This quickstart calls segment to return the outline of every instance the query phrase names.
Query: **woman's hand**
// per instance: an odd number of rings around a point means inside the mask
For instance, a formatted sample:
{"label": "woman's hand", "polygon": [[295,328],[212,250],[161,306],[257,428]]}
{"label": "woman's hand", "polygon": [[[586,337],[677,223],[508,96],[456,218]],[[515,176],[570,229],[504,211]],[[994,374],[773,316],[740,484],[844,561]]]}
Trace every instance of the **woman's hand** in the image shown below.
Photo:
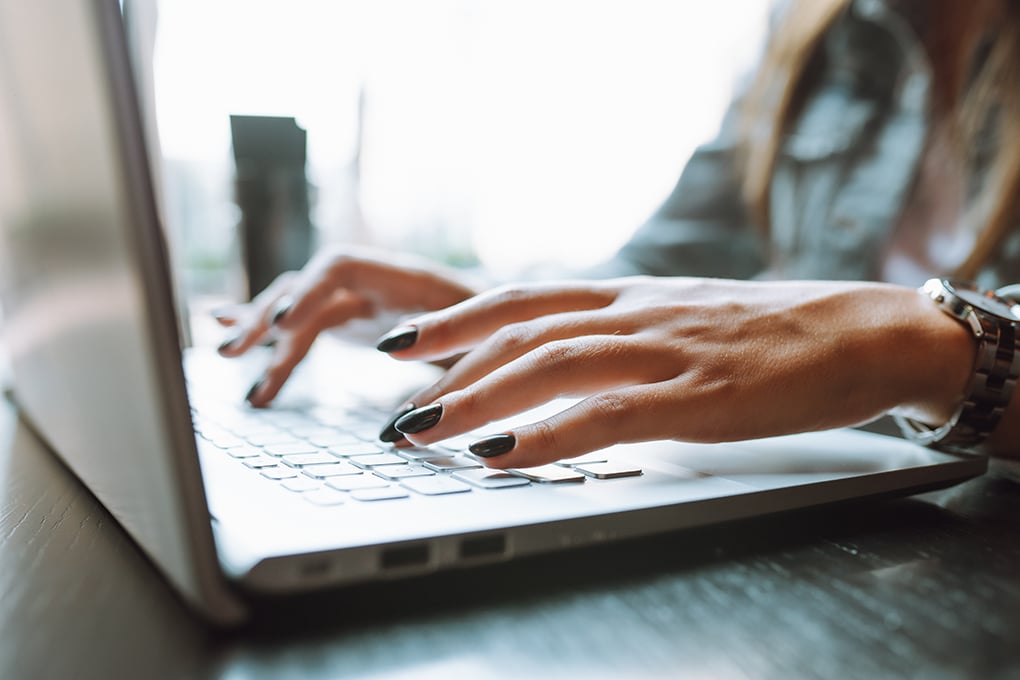
{"label": "woman's hand", "polygon": [[967,383],[975,350],[968,331],[913,289],[889,285],[834,282],[743,282],[639,277],[609,281],[527,285],[490,291],[446,309],[421,316],[387,335],[406,345],[391,352],[399,359],[434,360],[467,352],[438,382],[416,394],[395,418],[396,428],[413,444],[426,445],[467,432],[563,396],[582,398],[577,404],[547,419],[481,438],[470,449],[496,468],[528,467],[582,454],[617,443],[659,439],[711,442],[745,439],[858,424],[893,409],[936,424],[950,416]]}
{"label": "woman's hand", "polygon": [[385,312],[415,313],[448,307],[478,292],[458,274],[414,257],[345,248],[326,250],[318,254],[300,271],[283,274],[250,302],[216,310],[215,316],[221,324],[232,329],[234,333],[218,348],[221,355],[231,357],[239,356],[255,345],[271,339],[275,340],[273,356],[264,376],[253,385],[246,398],[254,406],[265,406],[273,399],[320,332],[343,325],[355,319],[371,318]]}

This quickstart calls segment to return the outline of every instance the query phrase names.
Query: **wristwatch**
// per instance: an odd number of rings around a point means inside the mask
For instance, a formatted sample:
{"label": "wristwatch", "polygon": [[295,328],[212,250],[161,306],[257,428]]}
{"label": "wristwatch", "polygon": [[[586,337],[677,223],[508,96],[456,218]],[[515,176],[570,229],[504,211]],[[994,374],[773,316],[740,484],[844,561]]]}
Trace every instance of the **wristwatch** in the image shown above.
{"label": "wristwatch", "polygon": [[947,423],[935,428],[901,416],[894,417],[907,439],[949,451],[968,451],[981,442],[995,429],[1010,401],[1020,372],[1020,352],[1018,332],[1020,328],[1020,304],[1007,294],[1015,293],[1016,285],[997,291],[983,290],[971,283],[945,278],[932,278],[919,290],[931,297],[940,310],[962,323],[971,330],[978,346],[973,373],[961,405]]}

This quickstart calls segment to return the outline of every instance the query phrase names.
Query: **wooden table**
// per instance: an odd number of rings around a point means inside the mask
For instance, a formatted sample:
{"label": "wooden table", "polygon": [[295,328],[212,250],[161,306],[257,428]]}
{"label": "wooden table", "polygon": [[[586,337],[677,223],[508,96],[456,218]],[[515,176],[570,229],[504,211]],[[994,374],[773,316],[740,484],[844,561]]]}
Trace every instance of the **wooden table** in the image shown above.
{"label": "wooden table", "polygon": [[13,680],[44,678],[358,678],[389,679],[585,678],[989,678],[1020,677],[1020,485],[1001,464],[988,475],[952,489],[923,496],[762,519],[403,583],[335,592],[290,602],[264,604],[252,626],[228,634],[208,629],[186,609],[113,519],[23,424],[8,401],[0,402],[0,679]]}

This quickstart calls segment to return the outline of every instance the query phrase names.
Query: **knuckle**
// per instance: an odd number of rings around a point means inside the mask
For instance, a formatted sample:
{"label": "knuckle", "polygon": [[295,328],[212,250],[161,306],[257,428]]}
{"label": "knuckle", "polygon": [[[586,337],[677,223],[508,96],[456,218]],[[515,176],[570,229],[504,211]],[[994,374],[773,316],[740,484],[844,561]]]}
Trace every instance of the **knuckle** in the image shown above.
{"label": "knuckle", "polygon": [[627,416],[631,406],[630,401],[618,394],[612,393],[600,393],[587,398],[587,408],[593,416],[595,421],[611,426],[618,424]]}
{"label": "knuckle", "polygon": [[490,294],[490,302],[494,305],[500,306],[505,305],[512,305],[519,302],[529,300],[532,296],[532,291],[530,286],[518,284],[501,286],[493,290]]}
{"label": "knuckle", "polygon": [[640,345],[631,336],[605,336],[589,343],[584,352],[585,356],[591,360],[603,363],[614,362],[637,356]]}
{"label": "knuckle", "polygon": [[545,344],[534,350],[534,362],[537,368],[545,370],[568,368],[588,355],[586,349],[571,341],[553,341]]}
{"label": "knuckle", "polygon": [[533,343],[537,333],[526,323],[513,323],[501,328],[494,333],[491,338],[491,344],[492,348],[496,353],[503,354],[528,346]]}
{"label": "knuckle", "polygon": [[356,261],[349,254],[342,252],[331,252],[325,256],[320,270],[323,274],[318,278],[323,282],[333,286],[341,286],[351,277],[353,265]]}

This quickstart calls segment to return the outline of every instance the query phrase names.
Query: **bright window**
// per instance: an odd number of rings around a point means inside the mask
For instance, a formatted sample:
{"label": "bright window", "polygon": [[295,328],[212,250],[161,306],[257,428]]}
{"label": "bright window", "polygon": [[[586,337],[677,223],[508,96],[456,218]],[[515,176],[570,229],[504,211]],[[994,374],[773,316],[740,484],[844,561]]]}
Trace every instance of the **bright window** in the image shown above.
{"label": "bright window", "polygon": [[[766,0],[650,0],[334,1],[172,0],[160,3],[155,73],[157,111],[166,167],[167,207],[171,225],[179,234],[193,289],[227,290],[238,213],[232,202],[229,113],[295,116],[308,133],[309,178],[314,186],[313,220],[322,242],[349,239],[414,250],[456,263],[477,260],[504,276],[591,264],[611,254],[668,193],[691,150],[714,132],[737,76],[751,64],[759,48],[766,16]],[[360,167],[352,166],[360,147]]]}

